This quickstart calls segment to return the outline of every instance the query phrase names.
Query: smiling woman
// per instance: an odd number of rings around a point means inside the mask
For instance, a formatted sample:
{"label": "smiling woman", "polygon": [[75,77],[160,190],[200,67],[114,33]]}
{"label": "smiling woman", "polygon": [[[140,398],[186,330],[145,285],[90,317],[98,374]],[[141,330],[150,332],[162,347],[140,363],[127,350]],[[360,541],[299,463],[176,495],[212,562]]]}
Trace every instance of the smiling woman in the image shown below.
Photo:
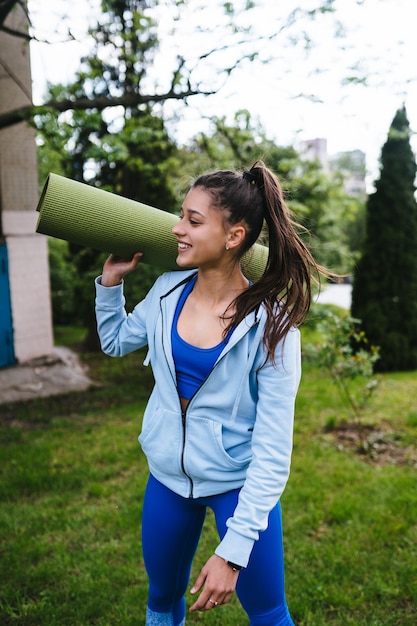
{"label": "smiling woman", "polygon": [[[189,610],[210,611],[228,603],[235,590],[252,625],[292,626],[285,598],[280,498],[289,476],[295,399],[300,379],[300,345],[298,328],[309,310],[313,277],[326,271],[318,266],[297,233],[277,178],[260,160],[247,172],[219,171],[198,177],[183,201],[180,220],[171,229],[177,240],[177,265],[194,269],[162,274],[143,301],[128,315],[124,309],[123,280],[141,261],[141,251],[125,261],[111,254],[104,265],[102,276],[96,280],[96,308],[99,334],[103,350],[111,356],[121,356],[148,344],[155,384],[146,409],[139,439],[148,462],[150,473],[143,506],[142,537],[144,560],[149,579],[149,591],[146,626],[185,624],[186,589],[208,506],[214,511],[220,540],[189,591],[199,595]],[[240,259],[255,243],[265,222],[268,230],[269,252],[265,270],[258,280],[251,282],[242,270]]]}

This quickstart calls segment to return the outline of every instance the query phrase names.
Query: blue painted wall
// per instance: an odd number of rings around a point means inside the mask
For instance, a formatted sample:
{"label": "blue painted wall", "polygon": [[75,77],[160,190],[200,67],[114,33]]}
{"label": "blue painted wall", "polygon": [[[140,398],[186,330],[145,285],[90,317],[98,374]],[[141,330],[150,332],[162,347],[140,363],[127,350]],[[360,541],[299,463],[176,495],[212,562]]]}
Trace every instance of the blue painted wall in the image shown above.
{"label": "blue painted wall", "polygon": [[4,367],[13,365],[15,361],[13,339],[13,331],[11,307],[9,281],[8,262],[7,247],[5,243],[0,243],[0,367]]}

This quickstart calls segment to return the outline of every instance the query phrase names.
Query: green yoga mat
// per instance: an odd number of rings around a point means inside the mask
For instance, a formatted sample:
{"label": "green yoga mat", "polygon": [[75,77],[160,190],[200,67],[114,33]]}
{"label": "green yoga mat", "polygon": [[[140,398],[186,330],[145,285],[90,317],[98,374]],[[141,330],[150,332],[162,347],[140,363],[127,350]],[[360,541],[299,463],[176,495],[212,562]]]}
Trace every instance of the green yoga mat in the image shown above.
{"label": "green yoga mat", "polygon": [[[128,257],[136,251],[143,251],[143,262],[153,265],[163,270],[176,270],[180,269],[176,263],[177,251],[177,242],[171,231],[178,220],[176,216],[167,212],[55,174],[50,173],[45,183],[37,208],[39,215],[36,228],[37,232],[83,246]],[[255,244],[242,260],[242,268],[246,276],[254,282],[263,274],[266,265],[268,253],[267,247]]]}

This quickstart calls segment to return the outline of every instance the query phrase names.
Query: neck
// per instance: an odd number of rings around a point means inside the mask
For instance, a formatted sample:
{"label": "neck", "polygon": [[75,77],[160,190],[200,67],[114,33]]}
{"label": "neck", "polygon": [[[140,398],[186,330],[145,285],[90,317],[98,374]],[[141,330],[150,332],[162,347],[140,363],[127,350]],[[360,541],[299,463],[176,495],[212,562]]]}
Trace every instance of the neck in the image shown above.
{"label": "neck", "polygon": [[198,273],[197,281],[193,290],[194,296],[201,300],[205,300],[209,305],[213,306],[220,303],[225,303],[229,304],[243,291],[248,288],[249,282],[243,274],[238,264],[231,272],[230,268],[227,272],[219,269],[207,269],[199,268]]}

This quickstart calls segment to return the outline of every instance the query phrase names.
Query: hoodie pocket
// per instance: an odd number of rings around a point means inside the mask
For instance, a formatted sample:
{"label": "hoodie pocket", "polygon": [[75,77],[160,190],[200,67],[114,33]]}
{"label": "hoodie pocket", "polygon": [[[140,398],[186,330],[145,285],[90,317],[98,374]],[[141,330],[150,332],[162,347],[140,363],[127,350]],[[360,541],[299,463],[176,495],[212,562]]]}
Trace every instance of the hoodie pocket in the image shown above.
{"label": "hoodie pocket", "polygon": [[188,415],[187,420],[186,441],[184,453],[184,463],[187,470],[193,477],[202,480],[212,480],[216,481],[224,479],[226,474],[231,472],[239,474],[240,472],[244,473],[250,461],[250,453],[244,458],[237,459],[229,455],[225,449],[223,441],[222,424],[212,420],[201,418],[194,418]]}
{"label": "hoodie pocket", "polygon": [[142,430],[139,439],[142,449],[148,460],[150,466],[164,472],[171,473],[176,473],[180,468],[180,460],[183,436],[182,435],[181,416],[175,412],[160,409],[149,415],[145,415]]}

